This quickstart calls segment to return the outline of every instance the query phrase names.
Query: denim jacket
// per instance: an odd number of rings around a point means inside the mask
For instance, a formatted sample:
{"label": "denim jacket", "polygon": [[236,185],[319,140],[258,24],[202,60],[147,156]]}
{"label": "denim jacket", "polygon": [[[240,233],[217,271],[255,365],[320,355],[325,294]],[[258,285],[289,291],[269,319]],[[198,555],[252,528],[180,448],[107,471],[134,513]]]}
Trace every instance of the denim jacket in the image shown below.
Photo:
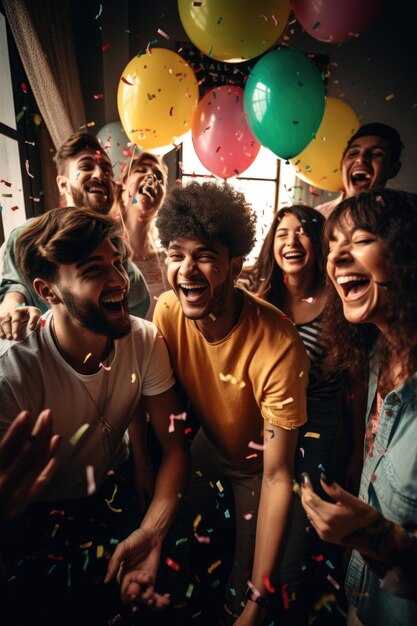
{"label": "denim jacket", "polygon": [[[386,396],[383,402],[373,449],[366,456],[363,467],[359,495],[361,499],[380,510],[387,519],[404,525],[410,530],[417,529],[417,372],[410,379]],[[358,552],[353,551],[346,577],[346,591],[350,603],[356,607],[357,616],[364,626],[415,626],[417,622],[417,603],[405,597],[400,597],[381,588],[381,580],[366,565]],[[370,375],[366,421],[368,421],[376,394],[378,378],[372,367]]]}

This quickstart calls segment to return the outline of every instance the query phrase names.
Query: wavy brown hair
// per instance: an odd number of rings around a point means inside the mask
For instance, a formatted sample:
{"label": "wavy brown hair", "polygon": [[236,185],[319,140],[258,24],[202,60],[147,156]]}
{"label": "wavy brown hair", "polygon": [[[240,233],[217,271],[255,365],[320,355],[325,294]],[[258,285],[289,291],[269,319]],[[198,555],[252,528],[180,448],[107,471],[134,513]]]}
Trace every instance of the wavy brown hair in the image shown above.
{"label": "wavy brown hair", "polygon": [[327,369],[332,370],[336,367],[348,367],[365,377],[371,353],[377,344],[379,356],[381,373],[388,372],[394,353],[401,363],[403,378],[409,378],[417,369],[417,195],[389,189],[381,188],[358,194],[342,201],[328,219],[325,226],[325,239],[329,242],[335,229],[342,229],[348,219],[356,227],[377,235],[382,242],[387,271],[390,278],[386,285],[387,295],[387,320],[390,331],[385,336],[372,324],[352,324],[344,318],[341,300],[331,282],[327,281],[327,302],[323,317],[323,335],[329,347],[324,363]]}
{"label": "wavy brown hair", "polygon": [[253,266],[248,270],[254,283],[257,295],[279,308],[283,306],[283,301],[285,288],[283,272],[275,260],[274,251],[274,241],[277,228],[284,216],[290,214],[295,216],[300,222],[305,233],[311,241],[315,257],[315,284],[322,290],[325,284],[325,256],[323,242],[323,233],[324,217],[317,211],[309,206],[297,204],[279,210],[275,216],[264,241],[257,259]]}

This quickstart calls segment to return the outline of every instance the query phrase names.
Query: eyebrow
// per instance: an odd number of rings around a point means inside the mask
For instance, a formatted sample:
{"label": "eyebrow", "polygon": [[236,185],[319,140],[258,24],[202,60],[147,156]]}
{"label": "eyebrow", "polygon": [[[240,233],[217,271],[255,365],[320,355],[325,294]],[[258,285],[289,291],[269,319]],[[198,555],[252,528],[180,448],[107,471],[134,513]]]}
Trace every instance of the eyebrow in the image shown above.
{"label": "eyebrow", "polygon": [[99,162],[101,166],[106,165],[104,166],[112,167],[110,162],[103,155],[99,158],[96,158],[98,157],[91,155],[87,155],[89,156],[84,156],[80,158],[77,162],[77,166],[78,166],[84,163],[94,163]]}
{"label": "eyebrow", "polygon": [[[218,254],[218,251],[214,248],[210,246],[207,245],[203,245],[198,247],[195,251],[196,252],[208,251],[213,253]],[[177,244],[171,243],[168,247],[168,249],[182,250],[184,248],[183,247]]]}
{"label": "eyebrow", "polygon": [[[101,255],[97,255],[95,256],[91,256],[78,262],[76,265],[77,269],[81,268],[86,265],[93,262],[103,262],[105,259],[105,257]],[[119,258],[121,258],[122,254],[118,251],[115,251],[113,258],[113,260]]]}

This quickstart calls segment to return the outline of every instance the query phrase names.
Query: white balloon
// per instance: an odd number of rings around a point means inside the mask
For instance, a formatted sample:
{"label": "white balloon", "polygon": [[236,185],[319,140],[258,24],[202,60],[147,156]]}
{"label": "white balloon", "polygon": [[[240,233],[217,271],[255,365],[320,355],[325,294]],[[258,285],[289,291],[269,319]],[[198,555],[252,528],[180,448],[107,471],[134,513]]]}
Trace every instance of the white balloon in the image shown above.
{"label": "white balloon", "polygon": [[118,180],[124,168],[123,165],[128,164],[132,154],[136,157],[143,152],[142,148],[132,144],[125,132],[121,122],[111,122],[102,127],[96,135],[98,140],[110,158],[113,167],[114,175],[114,179]]}

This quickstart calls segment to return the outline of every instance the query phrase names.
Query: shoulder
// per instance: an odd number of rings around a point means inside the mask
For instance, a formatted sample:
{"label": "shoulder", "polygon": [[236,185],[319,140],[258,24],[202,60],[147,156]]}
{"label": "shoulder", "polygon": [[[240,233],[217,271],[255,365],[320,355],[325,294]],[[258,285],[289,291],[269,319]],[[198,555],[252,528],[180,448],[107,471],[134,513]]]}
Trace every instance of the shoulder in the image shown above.
{"label": "shoulder", "polygon": [[162,319],[166,318],[170,318],[174,315],[178,315],[182,312],[177,296],[173,290],[168,290],[170,291],[163,292],[158,298],[155,309],[154,318],[155,322]]}
{"label": "shoulder", "polygon": [[322,214],[325,218],[328,218],[329,216],[340,202],[342,201],[344,197],[344,193],[341,193],[338,197],[325,203],[320,204],[314,207],[316,211],[317,211]]}
{"label": "shoulder", "polygon": [[255,332],[265,336],[265,340],[273,339],[275,343],[278,338],[285,339],[292,343],[299,340],[299,335],[294,325],[288,317],[279,309],[273,305],[251,294],[244,292],[246,313],[246,323],[251,325]]}

